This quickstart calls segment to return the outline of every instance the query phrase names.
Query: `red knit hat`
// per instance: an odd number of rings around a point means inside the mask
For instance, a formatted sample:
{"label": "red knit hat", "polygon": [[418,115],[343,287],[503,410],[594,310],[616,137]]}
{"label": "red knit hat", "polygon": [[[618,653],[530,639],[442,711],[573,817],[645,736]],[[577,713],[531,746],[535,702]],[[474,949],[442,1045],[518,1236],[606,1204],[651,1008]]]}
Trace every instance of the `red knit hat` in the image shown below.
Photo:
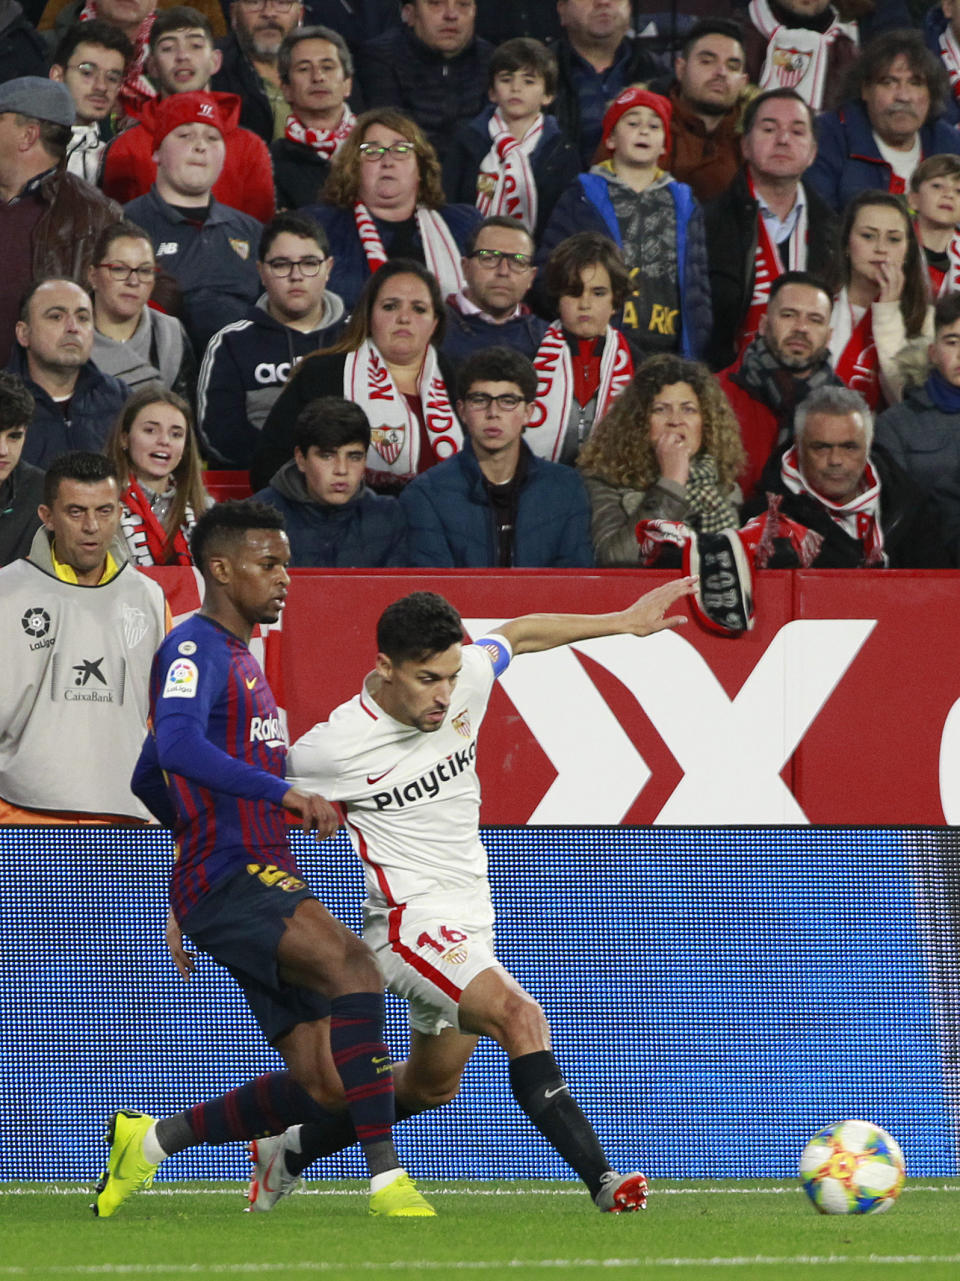
{"label": "red knit hat", "polygon": [[157,104],[154,114],[153,127],[154,147],[158,147],[164,138],[176,128],[189,123],[199,123],[211,125],[225,136],[226,129],[223,114],[215,96],[207,93],[197,91],[171,95]]}
{"label": "red knit hat", "polygon": [[649,108],[659,116],[664,128],[664,153],[669,153],[671,140],[670,129],[672,114],[672,104],[667,98],[636,86],[632,86],[622,91],[612,102],[604,115],[602,127],[602,144],[606,146],[610,135],[621,117],[630,110],[641,106]]}

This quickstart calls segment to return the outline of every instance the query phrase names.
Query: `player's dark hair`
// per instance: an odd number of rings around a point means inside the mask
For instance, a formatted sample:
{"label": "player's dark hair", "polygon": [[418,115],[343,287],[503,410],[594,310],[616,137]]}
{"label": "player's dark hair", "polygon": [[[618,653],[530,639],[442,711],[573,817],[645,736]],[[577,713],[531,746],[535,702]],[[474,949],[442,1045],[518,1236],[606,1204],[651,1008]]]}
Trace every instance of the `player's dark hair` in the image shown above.
{"label": "player's dark hair", "polygon": [[150,234],[137,224],[127,219],[121,219],[104,228],[99,235],[95,243],[92,261],[93,266],[101,264],[113,244],[120,239],[129,239],[144,240],[150,245],[151,257],[153,257],[153,243]]}
{"label": "player's dark hair", "polygon": [[360,405],[340,397],[322,397],[310,401],[300,412],[294,424],[293,443],[305,455],[311,446],[323,450],[333,450],[355,443],[363,445],[364,449],[369,448],[371,437],[370,423],[364,410]]}
{"label": "player's dark hair", "polygon": [[809,272],[798,270],[789,270],[774,279],[770,287],[768,298],[768,307],[783,288],[789,285],[799,285],[816,289],[826,295],[828,302],[828,310],[832,310],[833,300],[833,291],[820,279]]}
{"label": "player's dark hair", "polygon": [[56,457],[50,464],[44,478],[43,503],[50,508],[57,497],[62,480],[69,480],[84,484],[96,484],[112,478],[117,479],[116,467],[111,460],[101,454],[88,451],[72,451]]}
{"label": "player's dark hair", "polygon": [[430,655],[443,652],[464,639],[460,614],[441,596],[433,592],[419,591],[393,602],[382,614],[377,624],[377,645],[379,651],[395,662],[422,660]]}
{"label": "player's dark hair", "polygon": [[30,425],[35,411],[35,401],[20,377],[10,372],[0,372],[0,431]]}
{"label": "player's dark hair", "polygon": [[313,219],[299,211],[281,211],[265,224],[262,231],[258,249],[258,260],[263,263],[273,243],[279,235],[286,233],[301,238],[314,240],[324,256],[329,255],[329,241],[325,229]]}
{"label": "player's dark hair", "polygon": [[510,382],[517,385],[525,401],[530,402],[536,399],[537,375],[530,361],[516,350],[503,346],[492,346],[475,351],[464,361],[457,374],[458,395],[463,398],[477,382]]}
{"label": "player's dark hair", "polygon": [[336,48],[344,77],[351,78],[354,72],[353,60],[349,47],[341,34],[324,25],[313,25],[296,28],[284,37],[277,54],[277,70],[281,83],[289,85],[289,77],[295,50],[298,44],[306,40],[317,39],[328,42]]}
{"label": "player's dark hair", "polygon": [[212,28],[208,19],[202,12],[190,6],[176,6],[169,8],[158,8],[149,37],[149,46],[150,52],[154,51],[159,40],[168,34],[175,31],[200,29],[204,33],[210,45],[214,46],[214,38]]}
{"label": "player's dark hair", "polygon": [[505,72],[528,71],[543,78],[546,95],[552,97],[556,94],[558,74],[556,58],[552,50],[538,40],[528,37],[517,37],[505,41],[496,47],[489,65],[489,87],[493,88],[498,74]]}
{"label": "player's dark hair", "polygon": [[464,256],[468,257],[472,255],[476,248],[477,241],[481,232],[488,228],[501,228],[506,230],[523,232],[529,238],[532,254],[536,247],[532,233],[522,221],[506,215],[492,215],[474,226],[471,230],[465,243]]}
{"label": "player's dark hair", "polygon": [[92,299],[90,286],[68,276],[60,276],[52,275],[33,280],[21,297],[19,313],[19,320],[27,322],[29,317],[29,307],[34,295],[41,286],[53,282],[61,282],[75,285],[86,294],[92,308]]}
{"label": "player's dark hair", "polygon": [[793,88],[782,86],[758,93],[749,102],[743,112],[741,124],[741,132],[745,135],[750,132],[760,111],[766,103],[772,100],[780,100],[795,101],[802,106],[807,116],[811,131],[815,130],[815,114],[807,101]]}
{"label": "player's dark hair", "polygon": [[695,45],[702,39],[711,35],[721,35],[738,43],[744,50],[744,33],[738,23],[731,19],[715,18],[708,18],[694,23],[687,32],[680,49],[680,55],[684,60],[688,59]]}
{"label": "player's dark hair", "polygon": [[613,307],[618,310],[623,306],[629,290],[629,273],[619,248],[611,238],[599,232],[586,231],[577,233],[561,241],[552,252],[544,267],[544,289],[555,307],[561,296],[579,297],[585,290],[581,272],[587,267],[601,265],[606,269],[611,283]]}
{"label": "player's dark hair", "polygon": [[[935,305],[934,314],[934,325],[935,333],[939,334],[940,330],[956,323],[960,318],[960,293],[950,293],[940,298]],[[0,425],[2,425],[2,418],[0,418]]]}
{"label": "player's dark hair", "polygon": [[243,535],[249,530],[285,530],[284,518],[273,506],[253,500],[234,500],[214,504],[199,517],[190,535],[190,550],[195,565],[202,573],[206,573],[211,555],[241,541]]}
{"label": "player's dark hair", "polygon": [[89,21],[74,23],[66,29],[57,45],[51,60],[51,65],[66,67],[80,44],[93,44],[121,54],[126,68],[134,58],[134,45],[120,29],[101,19],[93,19]]}

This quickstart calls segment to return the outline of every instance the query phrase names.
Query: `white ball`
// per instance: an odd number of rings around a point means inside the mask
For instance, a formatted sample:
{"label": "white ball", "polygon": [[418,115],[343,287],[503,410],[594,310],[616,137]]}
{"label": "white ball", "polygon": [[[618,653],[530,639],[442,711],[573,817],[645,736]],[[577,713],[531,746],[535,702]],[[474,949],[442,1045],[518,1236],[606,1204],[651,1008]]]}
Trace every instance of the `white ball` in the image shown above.
{"label": "white ball", "polygon": [[884,1212],[890,1208],[901,1191],[905,1178],[905,1163],[901,1149],[892,1136],[880,1127],[862,1120],[847,1120],[825,1127],[807,1143],[801,1158],[799,1174],[801,1184],[817,1210],[825,1214],[863,1214]]}

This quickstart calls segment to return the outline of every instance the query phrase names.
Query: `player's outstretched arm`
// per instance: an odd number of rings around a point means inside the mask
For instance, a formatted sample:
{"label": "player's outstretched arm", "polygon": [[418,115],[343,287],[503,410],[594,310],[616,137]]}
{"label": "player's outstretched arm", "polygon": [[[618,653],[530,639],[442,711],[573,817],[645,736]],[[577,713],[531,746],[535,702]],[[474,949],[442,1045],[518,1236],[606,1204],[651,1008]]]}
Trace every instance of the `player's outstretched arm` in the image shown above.
{"label": "player's outstretched arm", "polygon": [[305,791],[298,787],[290,787],[283,798],[282,805],[288,810],[298,815],[304,832],[314,831],[319,839],[325,839],[335,834],[341,824],[340,814],[334,805],[318,794]]}
{"label": "player's outstretched arm", "polygon": [[494,630],[503,634],[510,643],[514,655],[540,651],[577,641],[612,635],[628,634],[643,636],[667,629],[677,628],[688,621],[685,615],[666,616],[669,609],[682,597],[693,594],[698,579],[694,576],[681,578],[654,589],[642,596],[625,610],[606,614],[530,614],[511,620]]}

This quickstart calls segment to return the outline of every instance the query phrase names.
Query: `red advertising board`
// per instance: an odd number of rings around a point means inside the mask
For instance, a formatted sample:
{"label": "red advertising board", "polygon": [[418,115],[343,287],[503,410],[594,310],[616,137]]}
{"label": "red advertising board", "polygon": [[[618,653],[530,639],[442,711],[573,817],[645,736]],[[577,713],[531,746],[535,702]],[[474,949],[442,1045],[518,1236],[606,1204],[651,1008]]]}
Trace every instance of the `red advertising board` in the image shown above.
{"label": "red advertising board", "polygon": [[[485,824],[884,824],[960,822],[960,709],[960,667],[953,658],[960,629],[960,576],[951,572],[764,573],[756,582],[756,627],[738,639],[714,636],[695,623],[651,638],[612,637],[516,659],[495,688],[480,743],[479,764]],[[622,571],[408,572],[296,571],[279,638],[268,643],[270,674],[282,698],[292,739],[355,693],[375,660],[375,623],[387,603],[415,589],[440,591],[460,610],[471,637],[502,620],[530,612],[600,612],[620,609],[670,576]],[[194,588],[184,579],[178,597],[184,604]],[[153,571],[158,580],[190,571]]]}

